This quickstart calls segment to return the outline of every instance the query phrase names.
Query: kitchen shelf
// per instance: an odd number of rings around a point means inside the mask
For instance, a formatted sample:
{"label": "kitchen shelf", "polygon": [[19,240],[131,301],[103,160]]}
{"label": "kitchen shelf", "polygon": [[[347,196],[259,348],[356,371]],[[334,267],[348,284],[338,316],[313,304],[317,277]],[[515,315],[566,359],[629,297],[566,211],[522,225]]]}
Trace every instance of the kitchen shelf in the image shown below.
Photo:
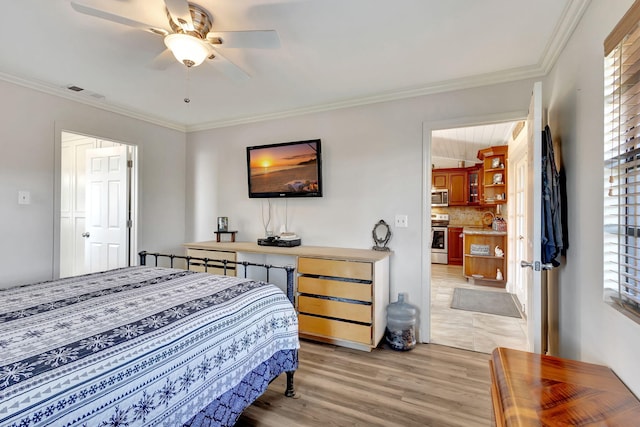
{"label": "kitchen shelf", "polygon": [[[506,258],[507,248],[507,232],[498,232],[490,229],[472,228],[465,228],[463,231],[463,243],[464,247],[463,266],[463,274],[468,279],[474,279],[478,281],[477,284],[484,282],[493,286],[505,286],[507,277],[507,262]],[[489,246],[491,255],[473,254],[471,251],[472,246]],[[501,248],[504,254],[503,256],[496,256],[494,253],[496,245]],[[501,271],[503,279],[496,279],[498,269]]]}
{"label": "kitchen shelf", "polygon": [[[505,204],[507,201],[507,168],[508,146],[504,145],[502,146],[495,146],[484,149],[478,151],[478,158],[483,162],[482,175],[482,189],[483,196],[481,200],[481,204],[488,205],[494,205]],[[501,175],[499,183],[494,178],[497,175]]]}
{"label": "kitchen shelf", "polygon": [[465,257],[481,258],[490,259],[498,259],[503,260],[504,258],[504,256],[500,257],[496,256],[484,255],[468,254],[464,254]]}

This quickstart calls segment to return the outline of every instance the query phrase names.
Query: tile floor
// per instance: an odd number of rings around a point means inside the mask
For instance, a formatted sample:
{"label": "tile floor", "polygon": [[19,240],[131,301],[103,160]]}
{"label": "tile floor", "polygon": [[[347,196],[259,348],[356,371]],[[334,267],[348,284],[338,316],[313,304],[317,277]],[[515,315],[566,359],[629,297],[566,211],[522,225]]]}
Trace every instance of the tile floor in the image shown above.
{"label": "tile floor", "polygon": [[486,353],[490,353],[494,348],[499,346],[522,350],[527,350],[527,324],[525,319],[459,310],[450,308],[454,288],[458,287],[499,292],[505,292],[504,289],[475,285],[465,279],[462,274],[462,267],[442,264],[432,264],[431,293],[431,342],[454,347]]}

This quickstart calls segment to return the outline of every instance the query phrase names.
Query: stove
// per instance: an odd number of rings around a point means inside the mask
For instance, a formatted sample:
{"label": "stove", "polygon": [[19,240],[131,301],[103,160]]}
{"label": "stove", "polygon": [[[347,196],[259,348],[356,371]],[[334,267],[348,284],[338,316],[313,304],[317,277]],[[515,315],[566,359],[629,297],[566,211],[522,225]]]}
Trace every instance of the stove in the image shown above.
{"label": "stove", "polygon": [[447,228],[449,223],[449,214],[439,214],[431,213],[431,262],[438,264],[448,264],[448,232]]}
{"label": "stove", "polygon": [[449,215],[447,214],[440,214],[432,213],[431,216],[431,224],[432,226],[447,227],[449,224]]}

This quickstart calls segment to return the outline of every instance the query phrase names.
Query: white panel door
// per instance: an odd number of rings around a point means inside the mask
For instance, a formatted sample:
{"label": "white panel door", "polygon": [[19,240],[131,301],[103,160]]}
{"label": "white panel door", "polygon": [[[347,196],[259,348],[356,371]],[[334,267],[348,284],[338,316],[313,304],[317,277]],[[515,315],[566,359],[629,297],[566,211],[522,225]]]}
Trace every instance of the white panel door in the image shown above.
{"label": "white panel door", "polygon": [[85,274],[85,242],[82,235],[85,230],[85,203],[86,191],[85,187],[86,157],[86,151],[96,147],[96,139],[86,137],[64,141],[61,145],[61,177],[60,228],[60,277],[64,277]]}
{"label": "white panel door", "polygon": [[521,308],[528,316],[528,307],[527,305],[528,297],[526,277],[528,273],[526,269],[520,268],[520,261],[527,258],[526,249],[527,243],[524,236],[527,235],[529,217],[527,210],[528,173],[527,140],[523,139],[520,144],[513,143],[515,150],[509,149],[510,186],[513,190],[510,201],[513,206],[513,213],[511,225],[513,236],[512,245],[513,251],[510,271],[513,271],[511,282],[513,292],[517,295],[518,299],[521,304]]}
{"label": "white panel door", "polygon": [[528,330],[529,350],[536,353],[542,353],[546,351],[546,302],[546,298],[543,293],[541,275],[541,223],[542,199],[542,83],[537,81],[534,85],[527,120],[527,178],[528,184],[524,193],[525,200],[523,201],[526,211],[527,222],[525,226],[522,265],[525,270],[524,278],[527,291]]}
{"label": "white panel door", "polygon": [[85,262],[87,273],[128,266],[127,194],[128,190],[127,151],[127,146],[117,146],[115,147],[91,149],[87,150],[86,159],[87,172],[86,177],[86,226],[84,235],[85,239]]}

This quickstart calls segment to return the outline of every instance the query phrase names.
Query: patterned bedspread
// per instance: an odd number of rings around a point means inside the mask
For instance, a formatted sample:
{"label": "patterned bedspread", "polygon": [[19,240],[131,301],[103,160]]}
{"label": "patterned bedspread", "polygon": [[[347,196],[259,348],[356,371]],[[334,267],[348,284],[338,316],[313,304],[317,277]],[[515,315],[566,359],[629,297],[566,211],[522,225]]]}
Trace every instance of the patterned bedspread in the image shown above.
{"label": "patterned bedspread", "polygon": [[[239,412],[264,391],[269,381],[280,373],[297,368],[297,315],[285,294],[274,285],[239,278],[145,266],[121,269],[9,289],[0,290],[0,426],[77,426],[198,425],[196,414],[201,418],[217,414],[214,406],[221,402],[227,407],[234,407],[238,395],[244,401],[234,408],[231,415],[220,414],[215,423],[233,423]],[[209,415],[199,412],[207,407]]]}

